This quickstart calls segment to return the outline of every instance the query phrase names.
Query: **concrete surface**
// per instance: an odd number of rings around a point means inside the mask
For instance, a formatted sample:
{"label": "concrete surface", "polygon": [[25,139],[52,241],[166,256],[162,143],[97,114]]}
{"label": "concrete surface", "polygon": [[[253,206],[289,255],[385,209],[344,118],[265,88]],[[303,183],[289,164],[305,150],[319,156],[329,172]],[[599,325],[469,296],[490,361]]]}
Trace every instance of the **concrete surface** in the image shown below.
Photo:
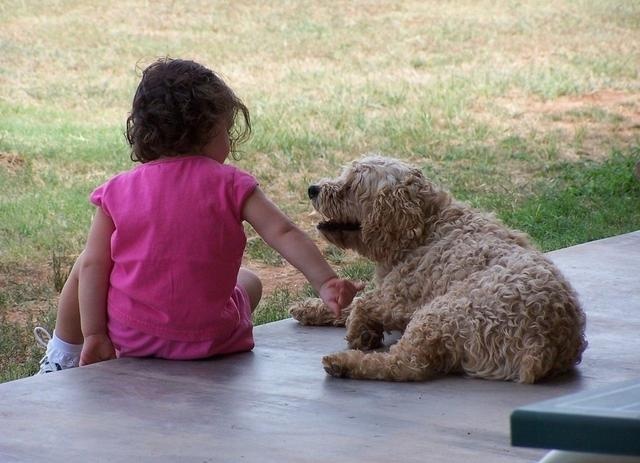
{"label": "concrete surface", "polygon": [[390,383],[343,380],[326,377],[319,360],[323,354],[345,348],[344,329],[302,327],[290,320],[260,326],[255,329],[257,347],[253,352],[205,361],[181,362],[123,359],[0,385],[0,463],[11,462],[313,462],[530,462],[540,459],[547,451],[511,447],[509,443],[509,416],[514,407],[618,381],[640,377],[640,231],[565,249],[549,254],[575,286],[587,311],[589,348],[576,372],[535,386],[450,376],[423,383]]}

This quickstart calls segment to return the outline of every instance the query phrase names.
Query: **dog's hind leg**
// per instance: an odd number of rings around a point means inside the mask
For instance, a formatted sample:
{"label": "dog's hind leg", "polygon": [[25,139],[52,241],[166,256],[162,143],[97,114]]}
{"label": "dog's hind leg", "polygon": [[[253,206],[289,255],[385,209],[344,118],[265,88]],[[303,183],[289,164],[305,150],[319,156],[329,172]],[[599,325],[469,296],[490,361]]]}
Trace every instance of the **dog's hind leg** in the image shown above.
{"label": "dog's hind leg", "polygon": [[341,311],[340,316],[336,318],[335,314],[323,303],[321,299],[315,298],[309,298],[294,304],[289,308],[289,314],[296,320],[303,325],[318,326],[345,326],[346,319],[349,315],[351,308],[358,298],[355,298],[351,305]]}
{"label": "dog's hind leg", "polygon": [[409,352],[368,352],[357,350],[349,350],[325,356],[322,361],[325,371],[332,376],[344,378],[377,380],[394,381],[423,381],[439,373],[438,369]]}

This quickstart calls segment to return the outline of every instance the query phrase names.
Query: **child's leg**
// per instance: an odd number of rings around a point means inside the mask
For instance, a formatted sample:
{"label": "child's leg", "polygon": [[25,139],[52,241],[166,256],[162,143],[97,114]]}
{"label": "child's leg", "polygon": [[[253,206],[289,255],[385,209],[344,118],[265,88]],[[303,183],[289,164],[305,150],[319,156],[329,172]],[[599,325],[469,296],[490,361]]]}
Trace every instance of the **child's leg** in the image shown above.
{"label": "child's leg", "polygon": [[[47,344],[46,354],[41,361],[38,374],[42,374],[78,366],[83,342],[83,336],[81,331],[78,296],[78,274],[82,253],[76,261],[62,290],[58,304],[56,323],[53,335]],[[40,337],[40,330],[45,331],[41,328],[35,328],[36,336]]]}
{"label": "child's leg", "polygon": [[65,284],[61,292],[58,304],[56,323],[54,334],[60,339],[71,344],[82,344],[84,340],[81,329],[78,294],[79,281],[78,278],[80,264],[83,254],[80,254],[73,266]]}
{"label": "child's leg", "polygon": [[251,311],[253,312],[258,305],[262,295],[262,285],[261,281],[257,275],[251,271],[243,267],[241,267],[238,274],[237,281],[237,285],[243,288],[247,293],[250,299]]}

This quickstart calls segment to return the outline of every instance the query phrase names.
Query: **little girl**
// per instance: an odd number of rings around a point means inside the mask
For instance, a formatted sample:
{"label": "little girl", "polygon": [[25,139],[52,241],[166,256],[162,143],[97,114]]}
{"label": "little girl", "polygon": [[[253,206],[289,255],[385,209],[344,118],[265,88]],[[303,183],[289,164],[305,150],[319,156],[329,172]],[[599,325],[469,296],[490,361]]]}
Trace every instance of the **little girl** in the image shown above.
{"label": "little girl", "polygon": [[[240,265],[246,242],[243,225],[245,219],[266,242],[303,273],[327,306],[338,315],[364,285],[338,278],[309,237],[293,224],[262,192],[253,176],[225,162],[238,143],[247,139],[251,131],[249,111],[228,86],[212,71],[192,61],[160,59],[144,70],[127,122],[126,136],[132,150],[130,157],[141,165],[117,175],[93,191],[89,200],[97,207],[84,250],[75,263],[60,296],[55,329],[40,365],[40,374],[121,357],[157,357],[171,359],[194,359],[250,350],[254,347],[251,316],[261,297],[262,289],[260,278]],[[41,338],[43,330],[36,327],[36,336]]]}

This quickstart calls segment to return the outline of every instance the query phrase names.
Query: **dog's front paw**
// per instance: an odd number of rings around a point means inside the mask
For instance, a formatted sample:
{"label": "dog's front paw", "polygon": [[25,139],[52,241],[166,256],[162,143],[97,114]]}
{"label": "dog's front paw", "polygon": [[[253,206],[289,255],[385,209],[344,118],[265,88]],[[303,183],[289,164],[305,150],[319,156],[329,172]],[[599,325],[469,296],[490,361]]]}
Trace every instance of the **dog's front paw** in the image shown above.
{"label": "dog's front paw", "polygon": [[313,325],[317,326],[326,325],[331,325],[335,321],[335,317],[332,312],[328,309],[320,299],[314,298],[309,298],[292,305],[289,309],[289,314],[300,323],[304,325]]}
{"label": "dog's front paw", "polygon": [[308,310],[307,309],[303,302],[299,302],[294,304],[289,307],[288,312],[294,319],[302,324],[306,324]]}
{"label": "dog's front paw", "polygon": [[341,378],[349,377],[347,365],[347,358],[344,353],[335,353],[323,357],[322,362],[324,368],[326,372],[330,375],[334,377]]}
{"label": "dog's front paw", "polygon": [[296,320],[303,325],[322,326],[344,326],[347,317],[349,313],[349,308],[344,308],[338,318],[319,298],[309,298],[294,304],[289,309],[289,314]]}
{"label": "dog's front paw", "polygon": [[365,350],[372,350],[382,346],[383,335],[381,333],[368,329],[364,329],[359,332],[351,332],[351,330],[347,333],[346,340],[350,349]]}

